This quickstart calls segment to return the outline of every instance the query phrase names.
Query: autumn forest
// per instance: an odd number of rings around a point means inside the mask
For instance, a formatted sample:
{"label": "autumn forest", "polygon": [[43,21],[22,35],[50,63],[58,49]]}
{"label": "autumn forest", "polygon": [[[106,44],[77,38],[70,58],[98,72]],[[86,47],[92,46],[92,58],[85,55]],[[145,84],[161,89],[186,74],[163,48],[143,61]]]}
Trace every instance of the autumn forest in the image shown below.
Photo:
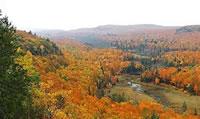
{"label": "autumn forest", "polygon": [[167,27],[152,25],[118,26],[111,25],[71,31],[57,31],[56,34],[51,31],[25,31],[19,30],[11,23],[7,17],[0,15],[0,113],[0,118],[3,119],[200,119],[200,26],[196,25],[180,27]]}

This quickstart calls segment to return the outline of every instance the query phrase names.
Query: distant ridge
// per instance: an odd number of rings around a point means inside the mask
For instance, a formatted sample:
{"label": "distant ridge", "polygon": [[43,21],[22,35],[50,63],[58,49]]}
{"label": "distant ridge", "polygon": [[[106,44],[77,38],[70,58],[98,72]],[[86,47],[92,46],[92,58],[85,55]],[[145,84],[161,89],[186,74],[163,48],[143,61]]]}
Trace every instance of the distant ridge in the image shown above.
{"label": "distant ridge", "polygon": [[141,24],[139,25],[105,25],[92,28],[84,28],[73,30],[68,31],[62,30],[44,30],[36,31],[36,34],[43,37],[47,37],[51,39],[57,38],[57,39],[61,38],[62,40],[66,38],[67,39],[74,39],[85,44],[89,44],[94,47],[99,48],[106,48],[111,47],[111,45],[107,38],[108,37],[113,37],[117,38],[124,37],[129,37],[129,35],[138,34],[140,34],[140,36],[147,37],[153,36],[157,37],[161,36],[158,34],[162,34],[164,38],[165,37],[185,37],[185,35],[191,35],[187,33],[196,32],[197,32],[197,36],[199,31],[200,33],[200,25],[194,25],[181,27],[177,26],[163,26],[151,24]]}
{"label": "distant ridge", "polygon": [[200,25],[188,25],[190,26],[185,26],[180,28],[176,30],[176,34],[190,32],[200,32]]}
{"label": "distant ridge", "polygon": [[84,28],[68,31],[71,32],[84,32],[97,33],[97,32],[101,34],[112,33],[121,33],[119,34],[123,33],[132,32],[146,30],[160,29],[164,29],[175,28],[173,27],[167,27],[158,25],[148,24],[140,24],[138,25],[105,25],[92,28]]}
{"label": "distant ridge", "polygon": [[118,34],[131,33],[144,31],[149,30],[169,29],[174,29],[179,28],[181,27],[167,26],[163,26],[151,24],[140,24],[138,25],[105,25],[92,28],[83,28],[72,30],[67,31],[63,30],[35,30],[34,32],[41,36],[45,37],[54,38],[73,38],[74,36],[85,35],[104,34]]}

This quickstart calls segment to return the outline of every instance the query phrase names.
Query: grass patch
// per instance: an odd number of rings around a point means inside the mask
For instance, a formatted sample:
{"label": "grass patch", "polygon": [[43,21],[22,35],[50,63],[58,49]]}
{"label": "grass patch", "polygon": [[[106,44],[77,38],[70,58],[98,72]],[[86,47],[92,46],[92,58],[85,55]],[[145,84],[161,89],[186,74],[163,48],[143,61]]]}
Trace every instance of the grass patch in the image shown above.
{"label": "grass patch", "polygon": [[[168,108],[175,110],[177,112],[181,113],[183,112],[183,108],[182,108],[184,101],[187,105],[187,109],[197,110],[198,113],[200,113],[200,96],[196,96],[187,94],[185,94],[182,92],[170,87],[166,87],[152,84],[148,83],[141,82],[139,76],[131,75],[126,75],[121,75],[119,78],[119,83],[108,91],[106,94],[108,96],[112,96],[110,95],[115,94],[124,95],[124,96],[127,101],[129,100],[133,100],[135,102],[133,103],[138,103],[142,101],[150,101],[157,102],[163,105]],[[140,84],[142,88],[142,92],[139,93],[133,88],[128,84],[128,82],[132,82],[138,84]]]}

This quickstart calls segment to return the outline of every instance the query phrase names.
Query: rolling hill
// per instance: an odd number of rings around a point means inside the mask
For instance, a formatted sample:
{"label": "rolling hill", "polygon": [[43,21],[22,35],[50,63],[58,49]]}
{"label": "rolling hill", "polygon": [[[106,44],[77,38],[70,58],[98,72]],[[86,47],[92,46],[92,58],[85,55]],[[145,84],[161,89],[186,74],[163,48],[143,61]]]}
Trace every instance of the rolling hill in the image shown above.
{"label": "rolling hill", "polygon": [[43,37],[54,38],[70,38],[75,39],[87,45],[98,48],[104,48],[111,47],[110,42],[103,36],[117,36],[131,34],[141,32],[145,32],[155,30],[167,30],[179,28],[180,27],[168,27],[156,25],[148,24],[142,24],[140,25],[110,25],[100,26],[93,28],[83,28],[75,30],[68,31],[60,30],[41,30],[33,31],[38,35],[39,35]]}

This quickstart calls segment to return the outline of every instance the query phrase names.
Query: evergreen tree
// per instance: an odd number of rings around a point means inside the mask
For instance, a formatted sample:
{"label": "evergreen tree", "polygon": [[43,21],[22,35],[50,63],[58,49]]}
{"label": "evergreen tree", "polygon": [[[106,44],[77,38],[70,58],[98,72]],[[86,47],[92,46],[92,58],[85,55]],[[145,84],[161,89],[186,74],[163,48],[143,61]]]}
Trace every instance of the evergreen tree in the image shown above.
{"label": "evergreen tree", "polygon": [[16,30],[16,28],[9,22],[7,17],[3,17],[1,13],[0,14],[0,118],[3,119],[11,119],[26,118],[28,117],[24,117],[29,114],[27,114],[27,110],[25,104],[28,104],[24,102],[27,100],[30,100],[29,94],[30,82],[26,76],[26,72],[20,65],[16,64],[15,65],[14,59],[16,56],[16,51],[17,47],[15,41],[16,43],[17,38],[15,34]]}

